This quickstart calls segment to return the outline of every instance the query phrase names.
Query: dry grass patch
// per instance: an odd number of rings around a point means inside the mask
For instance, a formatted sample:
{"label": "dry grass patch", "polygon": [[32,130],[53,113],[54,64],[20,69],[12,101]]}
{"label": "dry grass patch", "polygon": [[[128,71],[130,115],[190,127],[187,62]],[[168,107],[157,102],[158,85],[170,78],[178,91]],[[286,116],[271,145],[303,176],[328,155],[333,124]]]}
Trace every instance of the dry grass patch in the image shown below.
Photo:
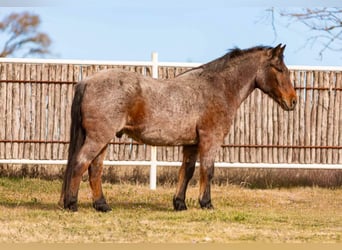
{"label": "dry grass patch", "polygon": [[201,210],[197,202],[198,186],[190,186],[187,197],[188,210],[183,212],[174,212],[172,208],[172,199],[174,187],[161,186],[154,191],[150,190],[147,185],[113,184],[105,184],[104,189],[109,203],[113,209],[110,213],[99,213],[92,209],[89,184],[82,183],[80,191],[79,212],[73,213],[59,209],[57,205],[61,185],[61,181],[48,181],[36,179],[18,179],[0,178],[0,242],[342,242],[342,189],[302,188],[263,190],[257,189],[247,189],[232,185],[220,186],[214,185],[212,189],[212,196],[215,210]]}

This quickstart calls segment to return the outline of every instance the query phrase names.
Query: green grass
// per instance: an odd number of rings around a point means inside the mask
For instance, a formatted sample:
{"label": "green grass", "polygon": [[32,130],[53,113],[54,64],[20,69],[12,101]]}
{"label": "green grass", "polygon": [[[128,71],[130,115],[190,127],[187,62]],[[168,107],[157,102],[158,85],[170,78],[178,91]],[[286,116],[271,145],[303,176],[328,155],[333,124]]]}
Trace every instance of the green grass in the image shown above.
{"label": "green grass", "polygon": [[180,242],[184,243],[203,242],[342,242],[342,189],[304,188],[278,189],[248,189],[230,185],[212,187],[212,199],[216,210],[201,210],[197,202],[198,186],[189,186],[187,200],[188,210],[183,212],[174,212],[172,206],[172,198],[175,187],[165,186],[158,187],[155,191],[149,190],[148,185],[114,184],[104,184],[104,191],[108,201],[113,210],[108,213],[98,213],[92,208],[90,189],[86,181],[81,184],[78,212],[73,213],[60,209],[57,204],[59,197],[61,185],[61,181],[51,181],[24,178],[20,179],[0,178],[0,242]]}

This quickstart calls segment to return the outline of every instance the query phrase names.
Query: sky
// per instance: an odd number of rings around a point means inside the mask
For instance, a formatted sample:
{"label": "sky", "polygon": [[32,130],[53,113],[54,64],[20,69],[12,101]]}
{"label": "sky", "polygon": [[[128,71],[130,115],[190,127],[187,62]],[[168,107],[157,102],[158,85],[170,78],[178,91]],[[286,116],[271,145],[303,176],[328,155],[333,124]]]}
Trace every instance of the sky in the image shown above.
{"label": "sky", "polygon": [[286,44],[285,60],[288,65],[307,65],[342,66],[342,52],[326,51],[321,59],[318,54],[322,44],[306,45],[306,41],[312,32],[306,27],[298,23],[289,24],[289,19],[275,15],[275,25],[277,36],[274,32],[267,9],[274,7],[276,14],[280,11],[294,11],[309,7],[331,7],[342,6],[342,0],[281,1],[251,0],[175,0],[171,1],[151,0],[126,0],[122,1],[104,0],[91,1],[87,0],[59,1],[55,0],[7,1],[0,0],[0,19],[13,12],[29,11],[40,16],[42,22],[39,30],[48,34],[52,40],[51,53],[44,58],[125,61],[146,61],[151,60],[151,52],[158,52],[160,62],[188,62],[205,63],[223,55],[234,47],[245,48],[260,45],[276,46],[280,43]]}

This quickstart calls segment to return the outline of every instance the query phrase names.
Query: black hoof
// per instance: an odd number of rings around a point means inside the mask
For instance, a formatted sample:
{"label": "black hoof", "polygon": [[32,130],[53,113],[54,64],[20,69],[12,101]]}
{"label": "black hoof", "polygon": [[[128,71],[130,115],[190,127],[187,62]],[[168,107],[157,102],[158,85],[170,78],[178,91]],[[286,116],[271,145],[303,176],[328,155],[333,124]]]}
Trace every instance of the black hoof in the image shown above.
{"label": "black hoof", "polygon": [[202,201],[200,200],[199,202],[202,209],[214,209],[213,205],[211,204],[211,200],[207,201]]}
{"label": "black hoof", "polygon": [[93,207],[98,211],[103,212],[108,212],[112,210],[108,205],[109,204],[99,204],[93,203]]}
{"label": "black hoof", "polygon": [[182,200],[178,198],[175,198],[174,196],[173,201],[174,210],[179,211],[187,210],[187,208],[184,200]]}
{"label": "black hoof", "polygon": [[93,203],[93,207],[98,211],[103,212],[108,212],[112,210],[106,202],[107,201],[103,198],[102,198],[98,200]]}
{"label": "black hoof", "polygon": [[70,199],[69,201],[65,200],[64,201],[64,209],[70,210],[70,211],[74,212],[78,211],[77,200],[78,199]]}

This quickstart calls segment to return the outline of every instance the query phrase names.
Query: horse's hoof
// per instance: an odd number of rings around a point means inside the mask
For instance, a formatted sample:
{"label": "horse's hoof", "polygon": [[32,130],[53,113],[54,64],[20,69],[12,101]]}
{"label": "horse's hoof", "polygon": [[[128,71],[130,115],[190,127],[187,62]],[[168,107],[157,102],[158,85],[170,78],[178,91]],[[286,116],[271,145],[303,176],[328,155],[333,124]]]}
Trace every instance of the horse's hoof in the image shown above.
{"label": "horse's hoof", "polygon": [[173,198],[173,202],[174,210],[176,211],[180,211],[187,210],[187,205],[186,207],[185,201],[178,198]]}
{"label": "horse's hoof", "polygon": [[94,202],[93,205],[93,206],[97,211],[102,212],[108,212],[112,210],[107,203],[98,203]]}
{"label": "horse's hoof", "polygon": [[77,212],[78,209],[77,204],[77,199],[72,199],[68,200],[64,199],[64,209],[70,210],[72,212]]}
{"label": "horse's hoof", "polygon": [[98,211],[103,212],[107,212],[111,211],[111,209],[107,203],[104,197],[102,196],[101,198],[93,202],[93,207]]}
{"label": "horse's hoof", "polygon": [[200,205],[202,209],[214,209],[213,205],[212,205],[210,200],[208,201],[199,201]]}
{"label": "horse's hoof", "polygon": [[69,202],[69,204],[64,203],[64,209],[69,210],[72,212],[77,212],[78,210],[78,208],[77,203],[73,203]]}

